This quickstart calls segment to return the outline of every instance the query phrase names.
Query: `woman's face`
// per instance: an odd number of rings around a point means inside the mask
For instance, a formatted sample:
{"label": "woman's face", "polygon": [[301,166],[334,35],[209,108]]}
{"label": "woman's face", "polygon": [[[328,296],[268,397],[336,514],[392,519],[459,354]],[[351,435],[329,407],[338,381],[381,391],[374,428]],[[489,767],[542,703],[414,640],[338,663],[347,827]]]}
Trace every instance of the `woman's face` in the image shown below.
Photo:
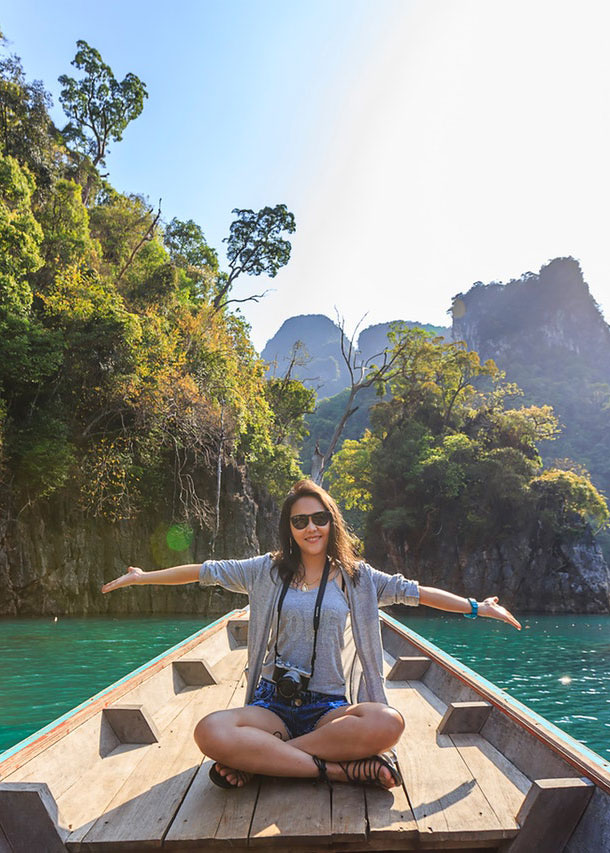
{"label": "woman's face", "polygon": [[[300,530],[290,524],[291,534],[300,549],[302,555],[315,556],[326,554],[332,521],[323,526],[316,526],[310,517],[307,526]],[[290,513],[291,517],[302,514],[310,515],[314,513],[324,511],[325,507],[317,497],[305,496],[296,500],[292,506]]]}

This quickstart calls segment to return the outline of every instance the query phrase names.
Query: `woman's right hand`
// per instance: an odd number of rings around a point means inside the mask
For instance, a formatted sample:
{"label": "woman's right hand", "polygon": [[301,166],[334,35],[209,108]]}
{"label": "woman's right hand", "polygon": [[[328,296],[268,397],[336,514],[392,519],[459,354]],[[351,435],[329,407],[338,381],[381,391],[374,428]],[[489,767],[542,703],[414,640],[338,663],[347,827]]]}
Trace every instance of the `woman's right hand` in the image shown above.
{"label": "woman's right hand", "polygon": [[146,574],[141,568],[130,566],[125,574],[103,585],[100,591],[104,594],[119,588],[137,584],[140,583],[140,579]]}

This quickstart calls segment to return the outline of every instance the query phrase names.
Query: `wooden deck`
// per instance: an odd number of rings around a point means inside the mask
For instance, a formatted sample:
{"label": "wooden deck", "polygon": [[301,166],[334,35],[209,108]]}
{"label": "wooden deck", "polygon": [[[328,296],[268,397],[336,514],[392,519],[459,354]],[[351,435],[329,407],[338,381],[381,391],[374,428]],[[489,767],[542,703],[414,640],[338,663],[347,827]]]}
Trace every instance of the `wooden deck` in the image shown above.
{"label": "wooden deck", "polygon": [[[124,732],[98,712],[81,722],[72,732],[22,760],[6,761],[0,801],[0,853],[52,853],[56,850],[85,851],[216,848],[287,851],[442,850],[508,849],[521,830],[517,819],[533,781],[478,731],[492,707],[470,702],[449,718],[446,704],[423,680],[403,677],[417,672],[421,659],[385,657],[389,702],[402,713],[408,725],[396,749],[405,786],[388,791],[368,786],[334,784],[332,790],[317,782],[261,778],[241,789],[226,791],[213,785],[207,776],[211,761],[201,755],[192,738],[197,720],[213,710],[241,706],[245,697],[246,623],[234,624],[221,632],[161,668],[154,678],[130,684],[122,696],[114,691],[106,703],[124,713]],[[50,816],[59,828],[56,845],[37,846]],[[33,798],[25,828],[22,814],[19,830],[14,827],[30,787]],[[42,808],[45,793],[38,781],[43,780],[53,798]],[[563,761],[552,775],[566,776]],[[12,788],[22,799],[10,801]],[[541,846],[536,851],[564,849]],[[345,656],[354,654],[348,643]]]}

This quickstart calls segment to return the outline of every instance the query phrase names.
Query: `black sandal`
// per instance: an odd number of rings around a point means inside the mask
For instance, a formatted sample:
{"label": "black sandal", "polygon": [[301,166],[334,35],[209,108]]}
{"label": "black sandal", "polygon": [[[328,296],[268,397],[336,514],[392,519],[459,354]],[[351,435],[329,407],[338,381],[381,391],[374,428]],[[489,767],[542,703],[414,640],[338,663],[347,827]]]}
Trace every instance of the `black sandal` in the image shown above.
{"label": "black sandal", "polygon": [[332,784],[327,774],[326,769],[326,761],[312,754],[312,758],[318,769],[318,780],[325,782],[329,788],[332,788]]}
{"label": "black sandal", "polygon": [[371,784],[386,790],[391,790],[381,783],[379,776],[381,770],[384,766],[389,770],[393,778],[397,785],[402,785],[403,781],[400,773],[393,760],[390,756],[386,757],[382,755],[377,754],[366,758],[338,763],[345,774],[348,781],[363,784]]}
{"label": "black sandal", "polygon": [[[226,777],[220,774],[216,767],[216,761],[211,766],[209,772],[209,777],[213,783],[222,788],[229,789],[236,789],[245,786],[250,781],[254,774],[247,773],[246,771],[241,771],[231,768],[239,781],[243,782],[242,785],[230,783]],[[250,779],[245,779],[246,775],[250,777]]]}

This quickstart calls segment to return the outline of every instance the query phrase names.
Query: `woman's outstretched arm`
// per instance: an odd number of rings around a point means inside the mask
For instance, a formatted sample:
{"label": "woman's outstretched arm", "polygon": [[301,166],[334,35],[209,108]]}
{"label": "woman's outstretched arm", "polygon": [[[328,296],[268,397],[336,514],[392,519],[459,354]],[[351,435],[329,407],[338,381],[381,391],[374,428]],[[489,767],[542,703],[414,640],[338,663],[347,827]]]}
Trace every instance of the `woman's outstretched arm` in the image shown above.
{"label": "woman's outstretched arm", "polygon": [[200,564],[188,564],[146,572],[136,567],[129,567],[126,574],[102,586],[102,592],[106,593],[122,587],[133,585],[175,585],[199,582],[201,586],[219,585],[230,591],[247,594],[261,572],[269,571],[273,563],[272,554],[267,554],[240,560],[207,560]]}
{"label": "woman's outstretched arm", "polygon": [[[466,614],[471,614],[471,605],[469,600],[442,589],[419,586],[420,604],[450,612]],[[478,616],[497,619],[508,623],[520,630],[522,626],[507,609],[500,605],[498,597],[492,596],[478,603]]]}
{"label": "woman's outstretched arm", "polygon": [[102,593],[107,593],[116,589],[133,585],[146,585],[150,584],[171,585],[176,585],[193,583],[198,580],[201,564],[186,564],[169,568],[146,572],[137,567],[129,567],[125,574],[102,586]]}

